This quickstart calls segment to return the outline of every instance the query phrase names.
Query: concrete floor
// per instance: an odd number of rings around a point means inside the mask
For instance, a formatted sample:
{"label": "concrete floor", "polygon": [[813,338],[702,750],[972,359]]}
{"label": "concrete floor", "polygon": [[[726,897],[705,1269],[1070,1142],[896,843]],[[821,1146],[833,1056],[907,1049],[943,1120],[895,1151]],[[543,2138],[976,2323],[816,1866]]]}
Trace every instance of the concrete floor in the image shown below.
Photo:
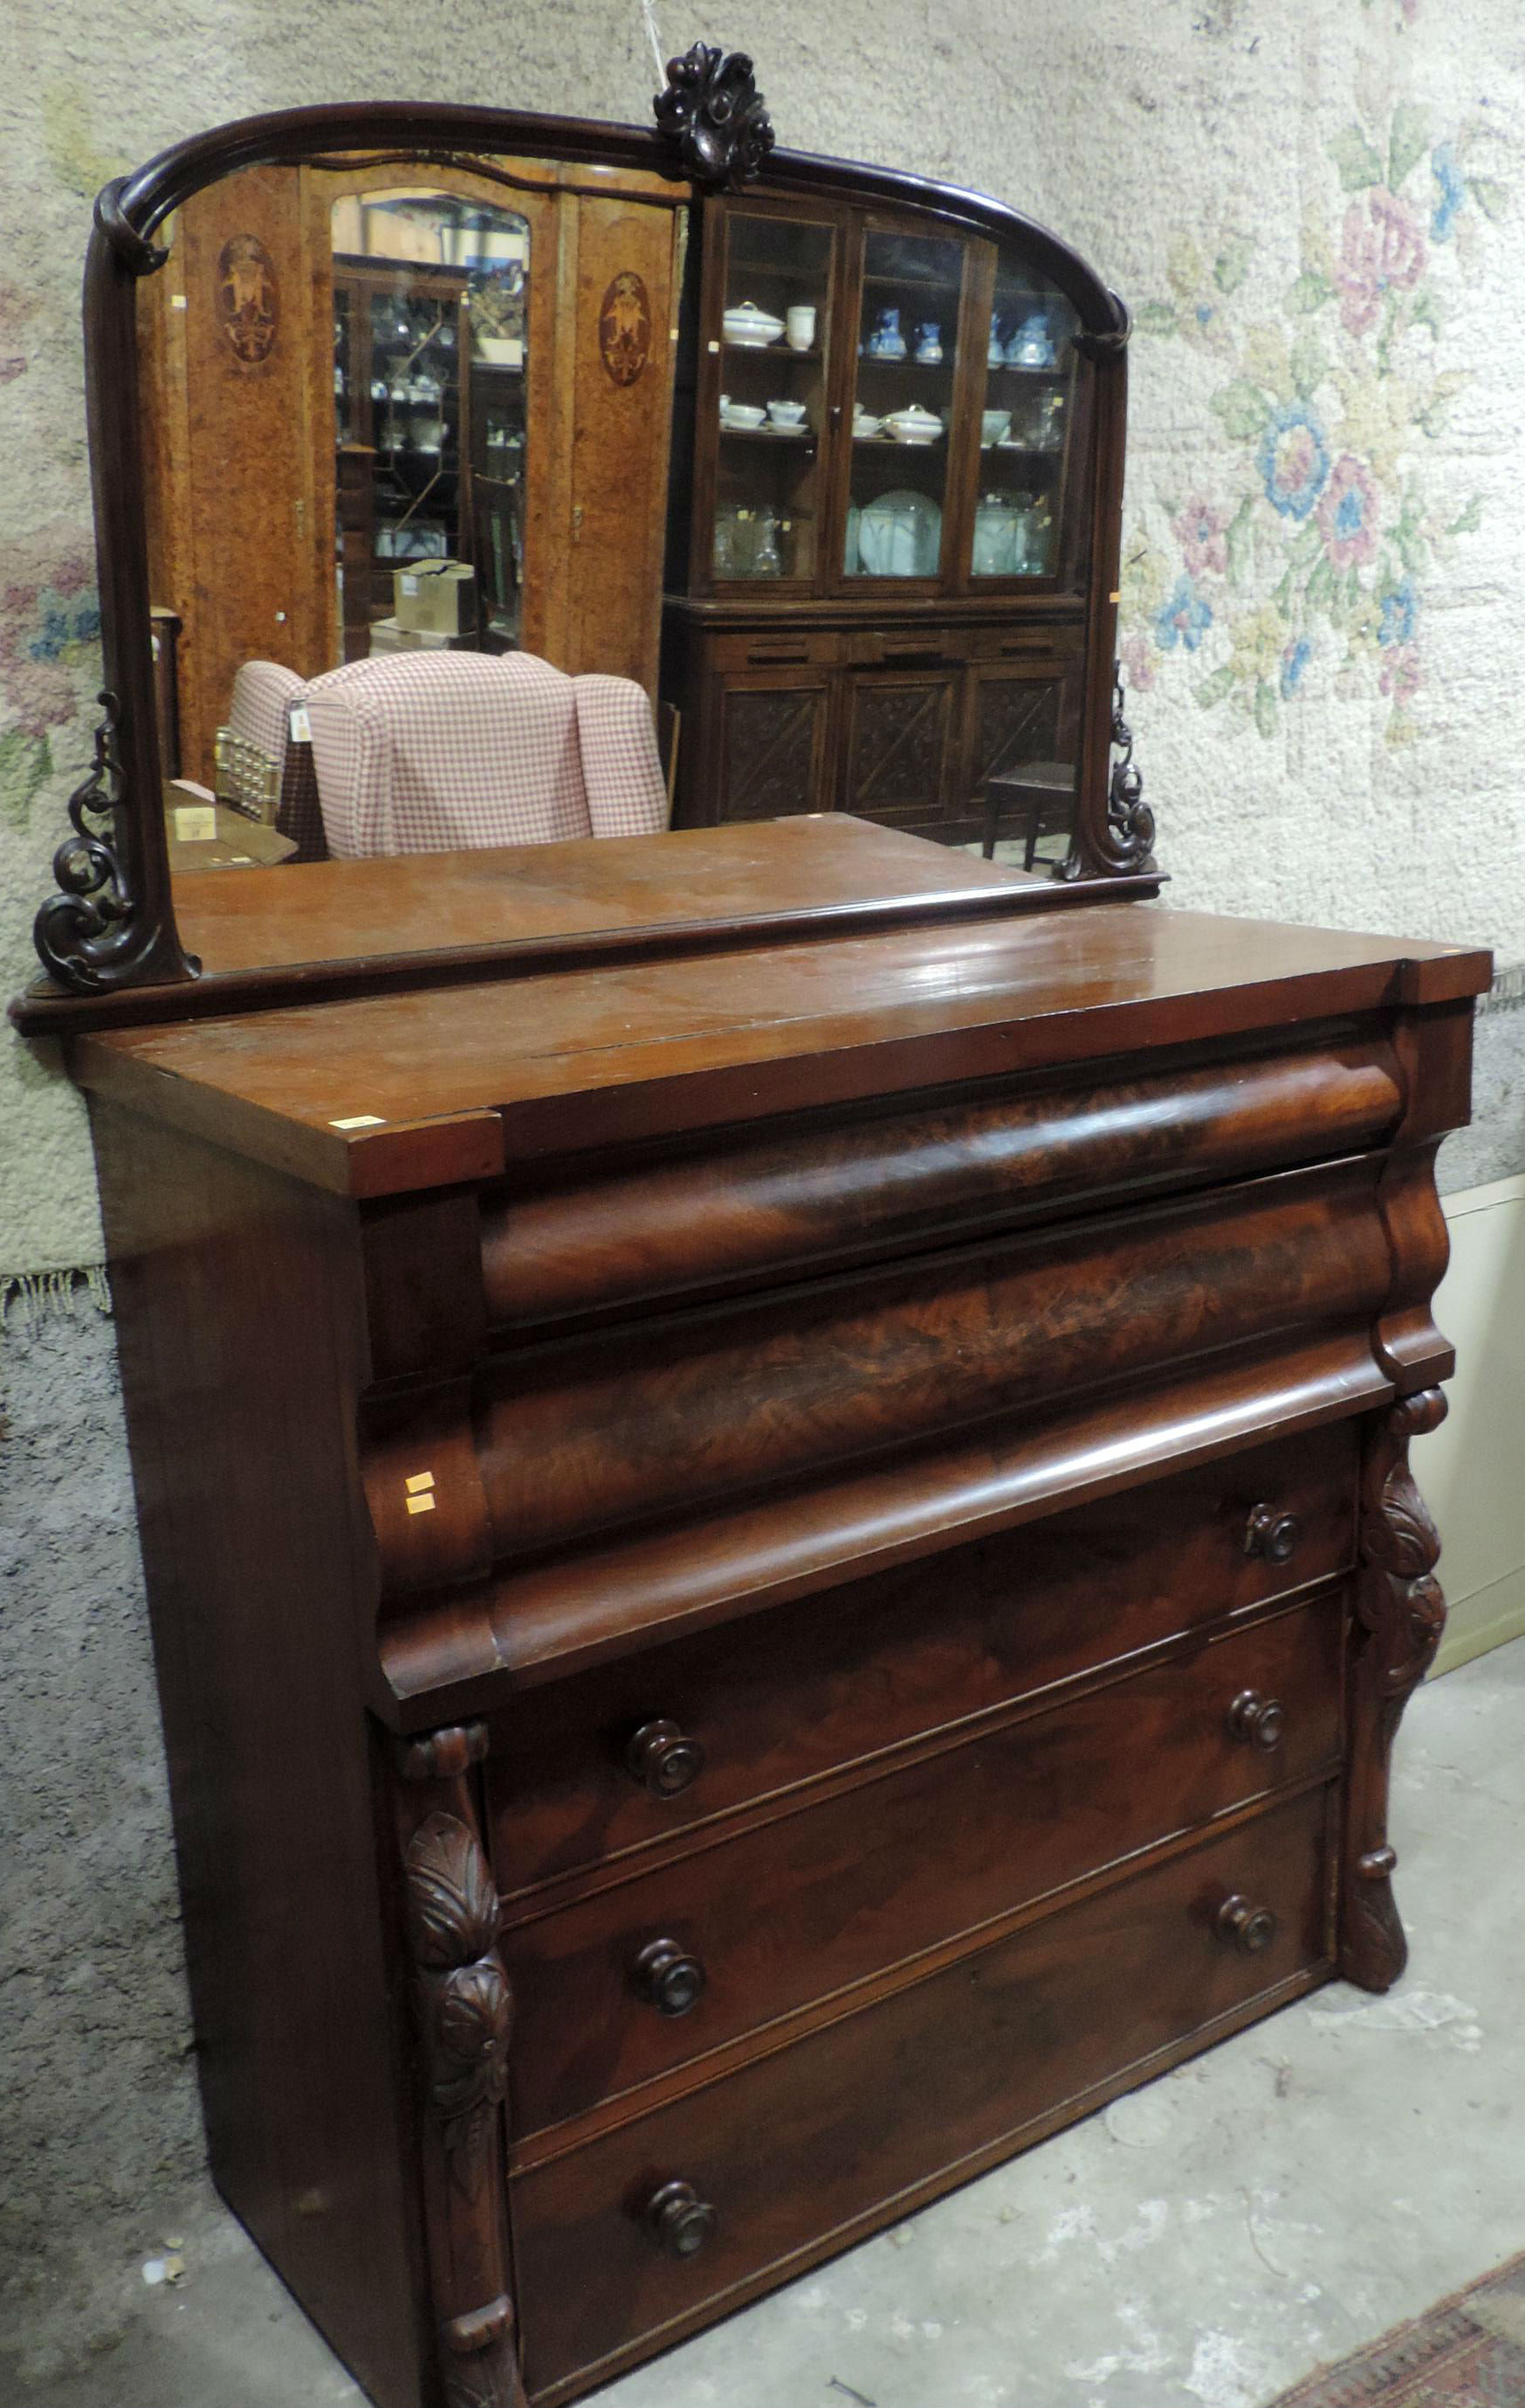
{"label": "concrete floor", "polygon": [[[1401,1740],[1393,1828],[1413,1961],[1405,1982],[1385,2000],[1337,1985],[1252,2029],[597,2396],[605,2408],[1259,2408],[1320,2361],[1337,2358],[1525,2248],[1525,1641],[1466,1666],[1417,1698]],[[209,2193],[173,2219],[186,2265],[179,2284],[147,2287],[137,2261],[122,2272],[132,2311],[124,2336],[91,2365],[26,2397],[40,2408],[321,2408],[363,2398]],[[142,2259],[160,2255],[171,2228],[164,2217],[142,2232]]]}

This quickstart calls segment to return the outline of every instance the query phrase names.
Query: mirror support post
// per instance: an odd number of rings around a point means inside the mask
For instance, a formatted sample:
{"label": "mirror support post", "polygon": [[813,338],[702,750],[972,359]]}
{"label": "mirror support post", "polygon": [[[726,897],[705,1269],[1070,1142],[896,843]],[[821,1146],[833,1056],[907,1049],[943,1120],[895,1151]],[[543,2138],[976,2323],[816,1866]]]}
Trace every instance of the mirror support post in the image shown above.
{"label": "mirror support post", "polygon": [[60,892],[43,904],[35,920],[35,939],[44,968],[66,991],[97,995],[129,984],[185,982],[200,967],[183,953],[176,932],[165,847],[154,835],[163,806],[160,751],[152,707],[153,685],[145,498],[141,475],[136,290],[138,278],[162,266],[166,254],[138,235],[116,207],[121,185],[109,185],[99,198],[84,277],[85,369],[105,677],[94,768],[69,801],[72,833],[59,848],[52,866]]}

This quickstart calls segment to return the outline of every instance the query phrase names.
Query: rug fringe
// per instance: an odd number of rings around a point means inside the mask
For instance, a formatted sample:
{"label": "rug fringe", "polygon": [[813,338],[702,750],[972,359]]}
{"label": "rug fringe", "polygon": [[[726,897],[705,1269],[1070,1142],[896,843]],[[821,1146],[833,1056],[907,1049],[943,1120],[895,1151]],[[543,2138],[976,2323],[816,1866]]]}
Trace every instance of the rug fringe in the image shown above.
{"label": "rug fringe", "polygon": [[36,1335],[50,1320],[75,1315],[83,1300],[108,1317],[112,1311],[111,1297],[104,1264],[94,1264],[31,1273],[0,1273],[0,1331],[14,1318],[28,1336]]}

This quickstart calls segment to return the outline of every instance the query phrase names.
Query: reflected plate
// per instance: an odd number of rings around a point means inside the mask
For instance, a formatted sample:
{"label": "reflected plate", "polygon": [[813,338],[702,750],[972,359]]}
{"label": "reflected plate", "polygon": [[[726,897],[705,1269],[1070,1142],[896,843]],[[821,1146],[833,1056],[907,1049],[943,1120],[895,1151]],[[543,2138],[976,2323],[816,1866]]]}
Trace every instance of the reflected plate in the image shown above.
{"label": "reflected plate", "polygon": [[889,493],[861,509],[858,523],[858,551],[863,568],[871,576],[928,577],[936,574],[941,542],[942,512],[937,503],[923,494],[905,491]]}

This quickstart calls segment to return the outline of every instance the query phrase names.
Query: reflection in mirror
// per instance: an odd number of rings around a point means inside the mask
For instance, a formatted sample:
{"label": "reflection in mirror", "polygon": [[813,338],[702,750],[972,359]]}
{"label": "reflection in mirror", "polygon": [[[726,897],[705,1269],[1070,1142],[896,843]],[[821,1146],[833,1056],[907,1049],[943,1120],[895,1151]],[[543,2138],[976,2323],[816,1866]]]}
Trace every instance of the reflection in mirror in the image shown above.
{"label": "reflection in mirror", "polygon": [[332,210],[337,505],[345,660],[385,650],[461,649],[503,652],[519,640],[523,585],[525,323],[530,232],[525,218],[434,191],[410,188],[340,196]]}
{"label": "reflection in mirror", "polygon": [[462,176],[461,188],[313,171],[267,167],[229,178],[180,211],[163,292],[151,289],[145,348],[156,697],[172,871],[322,858],[326,849],[303,718],[305,687],[323,673],[382,653],[510,652],[523,637],[530,221],[482,198],[482,178]]}

